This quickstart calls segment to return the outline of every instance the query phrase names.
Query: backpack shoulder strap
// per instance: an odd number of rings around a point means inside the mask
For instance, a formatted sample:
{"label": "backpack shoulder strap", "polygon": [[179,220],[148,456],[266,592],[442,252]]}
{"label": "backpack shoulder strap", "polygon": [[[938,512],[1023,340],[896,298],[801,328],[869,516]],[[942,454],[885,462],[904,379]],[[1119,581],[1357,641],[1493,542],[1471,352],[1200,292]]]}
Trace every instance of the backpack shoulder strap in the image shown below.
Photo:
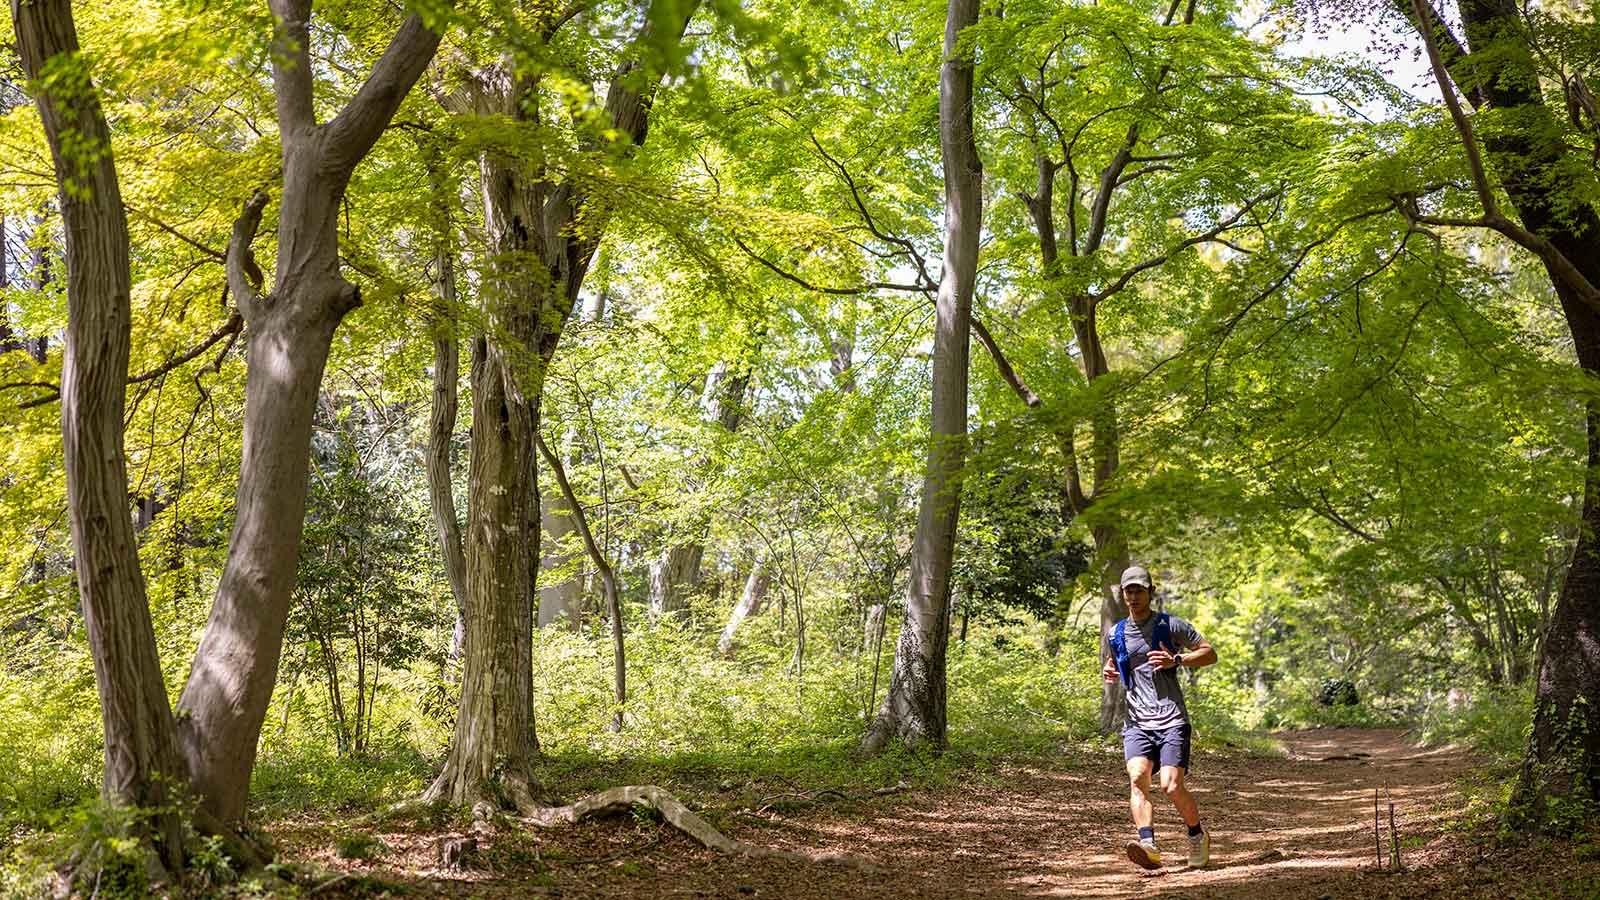
{"label": "backpack shoulder strap", "polygon": [[1170,615],[1164,611],[1158,614],[1152,634],[1152,641],[1153,647],[1171,647]]}

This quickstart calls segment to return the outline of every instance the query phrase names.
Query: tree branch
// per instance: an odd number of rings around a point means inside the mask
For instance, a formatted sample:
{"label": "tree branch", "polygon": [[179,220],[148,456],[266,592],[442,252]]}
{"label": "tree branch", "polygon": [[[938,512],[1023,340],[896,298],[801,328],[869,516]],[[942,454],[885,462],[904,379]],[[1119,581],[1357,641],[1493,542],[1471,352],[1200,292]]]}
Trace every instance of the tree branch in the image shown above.
{"label": "tree branch", "polygon": [[1083,256],[1093,255],[1102,243],[1107,224],[1110,202],[1124,170],[1131,161],[1133,148],[1138,143],[1139,127],[1137,123],[1129,127],[1123,146],[1116,153],[1101,174],[1098,191],[1091,212],[1090,228],[1084,243]]}
{"label": "tree branch", "polygon": [[734,237],[734,242],[746,255],[777,275],[811,292],[840,296],[853,296],[871,293],[876,290],[890,290],[915,293],[925,293],[931,289],[927,286],[888,282],[871,282],[857,287],[833,287],[817,285],[794,273],[788,271],[759,255],[738,237]]}
{"label": "tree branch", "polygon": [[0,383],[0,391],[27,388],[38,388],[46,390],[48,394],[16,404],[18,409],[30,409],[58,401],[60,397],[60,386],[54,383],[38,381],[24,381],[18,382]]}
{"label": "tree branch", "polygon": [[225,262],[228,285],[238,307],[247,319],[258,313],[261,297],[259,292],[265,277],[255,261],[251,245],[260,225],[263,210],[269,199],[265,192],[257,190],[245,204],[233,227]]}
{"label": "tree branch", "polygon": [[1237,226],[1240,220],[1256,206],[1280,194],[1281,188],[1273,190],[1249,199],[1234,214],[1207,231],[1186,239],[1159,255],[1143,261],[1123,272],[1106,290],[1089,295],[1090,304],[1096,304],[1122,290],[1135,277],[1145,271],[1162,265],[1173,256],[1193,246],[1218,240],[1221,234]]}
{"label": "tree branch", "polygon": [[363,159],[382,132],[407,94],[431,61],[442,37],[425,25],[419,16],[411,15],[405,20],[361,87],[344,109],[328,124],[329,138],[326,146],[330,164],[347,172]]}
{"label": "tree branch", "polygon": [[270,49],[272,72],[280,129],[285,135],[315,127],[313,107],[313,77],[310,64],[309,39],[309,20],[311,12],[311,0],[269,0],[269,8],[277,21]]}
{"label": "tree branch", "polygon": [[124,203],[125,210],[155,225],[160,229],[217,261],[226,261],[226,253],[212,248],[185,234],[151,214]]}
{"label": "tree branch", "polygon": [[153,380],[169,373],[174,369],[196,358],[226,337],[239,333],[243,326],[243,317],[235,312],[217,329],[201,343],[180,355],[171,357],[159,366],[146,372],[127,378],[127,384],[135,384]]}
{"label": "tree branch", "polygon": [[996,343],[992,335],[976,315],[971,315],[970,322],[973,333],[988,352],[995,364],[1002,378],[1027,407],[1035,408],[1041,405],[1042,401],[1020,377]]}

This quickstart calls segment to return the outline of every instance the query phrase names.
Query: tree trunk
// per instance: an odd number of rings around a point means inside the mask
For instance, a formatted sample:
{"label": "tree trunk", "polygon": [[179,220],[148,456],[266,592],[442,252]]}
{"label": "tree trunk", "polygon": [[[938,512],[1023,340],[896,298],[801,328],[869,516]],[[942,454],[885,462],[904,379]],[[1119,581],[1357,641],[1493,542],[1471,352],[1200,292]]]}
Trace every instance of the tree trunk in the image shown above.
{"label": "tree trunk", "polygon": [[[1467,53],[1442,28],[1415,20],[1414,10],[1407,10],[1416,28],[1429,28],[1455,81],[1476,107],[1482,105],[1518,116],[1514,124],[1485,135],[1489,162],[1526,229],[1546,239],[1592,284],[1600,284],[1600,219],[1591,203],[1572,194],[1573,186],[1565,171],[1572,150],[1562,139],[1562,128],[1544,102],[1520,8],[1510,0],[1465,0],[1460,8],[1467,39]],[[1537,667],[1534,722],[1526,758],[1513,797],[1514,807],[1537,823],[1552,820],[1555,805],[1572,800],[1589,806],[1600,801],[1600,670],[1600,545],[1596,538],[1600,517],[1600,409],[1592,400],[1586,405],[1587,471],[1580,532],[1574,557],[1545,633]],[[1545,262],[1572,335],[1580,366],[1589,373],[1600,373],[1600,318],[1546,258]]]}
{"label": "tree trunk", "polygon": [[[578,527],[574,520],[574,508],[563,494],[541,497],[540,518],[543,530],[550,538],[549,551],[540,559],[540,573],[566,569],[580,554],[560,550],[562,538],[578,533]],[[583,579],[575,574],[538,590],[539,602],[536,625],[541,628],[563,621],[569,629],[577,630],[581,624],[583,593]]]}
{"label": "tree trunk", "polygon": [[[53,280],[48,241],[40,238],[39,234],[48,228],[48,219],[42,210],[35,221],[34,247],[32,258],[34,289],[42,293],[47,290]],[[31,339],[19,334],[19,339],[23,346],[36,362],[42,364],[46,362],[47,357],[48,337],[44,335]]]}
{"label": "tree trunk", "polygon": [[364,84],[343,111],[328,123],[315,122],[309,37],[310,0],[270,0],[277,27],[271,56],[283,157],[283,188],[279,212],[276,279],[270,296],[256,296],[259,278],[248,248],[266,198],[259,194],[252,201],[254,219],[243,234],[237,225],[228,256],[230,289],[247,323],[247,381],[240,482],[236,496],[236,518],[217,595],[179,703],[179,734],[203,812],[226,824],[242,820],[259,736],[275,681],[297,565],[305,505],[312,419],[334,332],[345,314],[360,304],[360,291],[340,275],[338,224],[348,180],[430,60],[441,38],[413,15],[406,20]]}
{"label": "tree trunk", "polygon": [[704,545],[697,542],[668,547],[650,566],[648,602],[652,619],[683,612],[688,606],[688,595],[699,582]]}
{"label": "tree trunk", "polygon": [[[603,230],[605,214],[576,183],[530,178],[522,162],[487,152],[479,161],[489,265],[482,294],[490,329],[474,346],[472,435],[466,548],[468,599],[463,686],[451,748],[442,771],[425,796],[465,806],[484,798],[528,812],[536,809],[528,773],[531,754],[537,751],[531,711],[531,630],[534,622],[533,591],[540,536],[535,458],[544,373],[557,348]],[[619,67],[606,96],[606,118],[634,146],[644,141],[653,87],[637,90],[633,73],[640,63],[632,58]],[[464,110],[527,117],[536,102],[528,84],[519,80],[507,91],[498,67],[470,84]],[[649,12],[636,46],[652,28],[666,26],[679,41],[695,5],[661,0]]]}
{"label": "tree trunk", "polygon": [[537,495],[533,466],[535,422],[502,352],[488,339],[476,343],[473,366],[474,426],[472,430],[466,558],[469,589],[462,692],[450,754],[429,796],[467,807],[488,795],[513,808],[532,801],[527,771],[536,748],[531,712],[531,661],[532,599],[527,587],[533,578],[532,560],[537,558],[539,534],[527,526]]}
{"label": "tree trunk", "polygon": [[473,397],[466,553],[468,595],[462,691],[450,753],[428,796],[466,807],[486,798],[516,809],[533,803],[527,772],[536,746],[531,710],[531,637],[534,624],[533,589],[541,537],[537,519],[539,501],[535,468],[539,399],[542,395],[543,363],[536,351],[543,339],[545,292],[522,268],[537,249],[526,223],[538,221],[538,202],[512,161],[486,154],[480,162],[485,224],[490,240],[490,272],[483,287],[490,334],[475,342],[472,375]]}
{"label": "tree trunk", "polygon": [[770,586],[771,578],[765,560],[759,560],[747,579],[745,587],[739,601],[735,606],[721,634],[718,644],[718,652],[725,656],[731,656],[734,650],[736,634],[746,619],[760,614],[764,606],[765,598]]}
{"label": "tree trunk", "polygon": [[[176,808],[184,792],[188,774],[176,740],[130,516],[124,452],[123,419],[131,334],[131,281],[127,225],[105,119],[93,85],[43,80],[36,101],[54,160],[57,182],[71,187],[60,192],[68,265],[68,322],[61,389],[63,446],[75,567],[104,723],[104,798],[113,805],[155,811],[138,827],[140,837],[152,841],[164,865],[175,870],[183,864],[182,824]],[[37,79],[51,65],[83,66],[69,0],[13,1],[11,8],[19,55],[29,79]]]}
{"label": "tree trunk", "polygon": [[[453,490],[451,452],[459,406],[458,392],[460,360],[459,344],[454,328],[457,299],[453,254],[445,236],[435,254],[435,293],[440,308],[431,318],[430,327],[434,349],[433,386],[425,467],[431,510],[440,546],[444,568],[456,609],[449,659],[458,661],[465,637],[466,569],[461,527],[456,512]],[[451,227],[446,216],[443,228]]]}
{"label": "tree trunk", "polygon": [[970,316],[977,266],[981,213],[982,170],[975,141],[972,117],[974,51],[959,48],[960,31],[978,22],[978,0],[951,0],[948,6],[940,84],[940,137],[945,186],[945,236],[944,265],[936,305],[936,327],[932,363],[932,422],[903,624],[886,697],[863,741],[863,749],[872,753],[895,741],[938,748],[946,746],[946,654],[949,635],[948,605],[966,445]]}

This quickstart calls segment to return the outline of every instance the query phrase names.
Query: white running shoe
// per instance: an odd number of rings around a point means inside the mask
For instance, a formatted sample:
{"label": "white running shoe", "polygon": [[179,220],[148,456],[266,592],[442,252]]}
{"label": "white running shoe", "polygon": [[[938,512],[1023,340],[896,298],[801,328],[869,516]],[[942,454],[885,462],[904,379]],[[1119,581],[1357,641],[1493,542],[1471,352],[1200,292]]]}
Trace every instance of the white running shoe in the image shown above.
{"label": "white running shoe", "polygon": [[1161,854],[1153,840],[1147,841],[1129,841],[1126,846],[1126,851],[1130,860],[1144,869],[1151,870],[1158,868],[1162,865]]}
{"label": "white running shoe", "polygon": [[1210,844],[1210,835],[1208,830],[1202,829],[1201,833],[1188,837],[1189,843],[1188,866],[1192,868],[1202,868],[1206,866],[1209,860]]}

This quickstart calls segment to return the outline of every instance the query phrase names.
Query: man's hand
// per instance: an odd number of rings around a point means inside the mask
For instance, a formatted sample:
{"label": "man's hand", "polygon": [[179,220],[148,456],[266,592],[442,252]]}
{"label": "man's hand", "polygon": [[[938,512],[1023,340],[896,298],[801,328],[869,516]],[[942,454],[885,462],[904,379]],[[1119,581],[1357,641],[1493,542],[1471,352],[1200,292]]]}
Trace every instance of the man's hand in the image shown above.
{"label": "man's hand", "polygon": [[1160,647],[1149,651],[1147,655],[1147,659],[1152,669],[1157,671],[1175,667],[1180,664],[1176,653],[1164,644]]}
{"label": "man's hand", "polygon": [[1102,670],[1103,679],[1107,684],[1116,681],[1120,675],[1114,657],[1108,657]]}

